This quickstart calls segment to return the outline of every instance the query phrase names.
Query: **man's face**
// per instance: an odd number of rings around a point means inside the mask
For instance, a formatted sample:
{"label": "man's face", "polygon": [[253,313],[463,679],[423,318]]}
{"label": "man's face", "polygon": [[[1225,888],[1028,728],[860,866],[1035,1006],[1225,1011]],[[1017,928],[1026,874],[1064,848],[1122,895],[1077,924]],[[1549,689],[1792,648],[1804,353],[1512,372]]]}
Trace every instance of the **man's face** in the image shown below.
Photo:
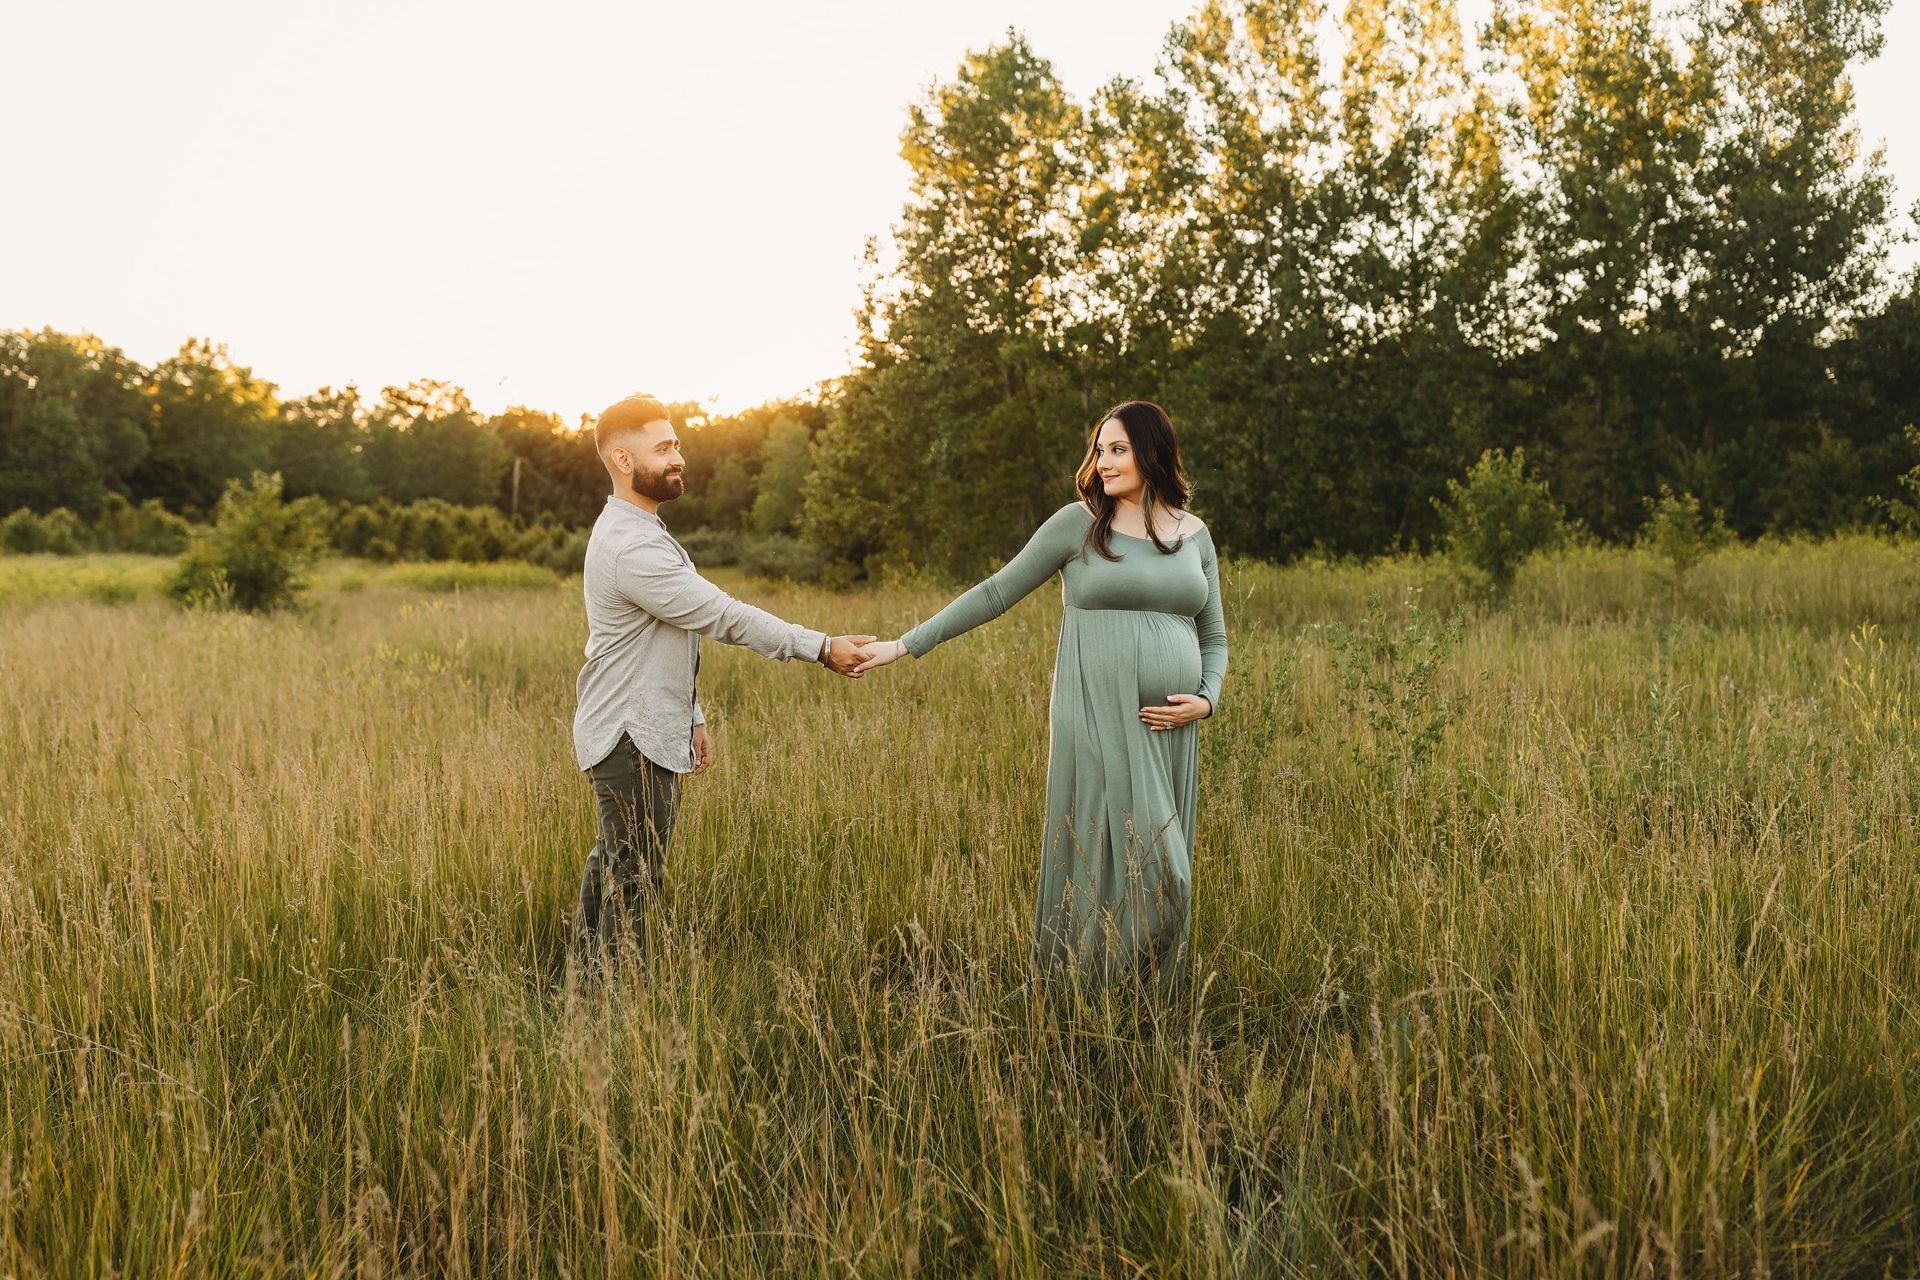
{"label": "man's face", "polygon": [[660,418],[628,436],[626,443],[615,450],[628,453],[631,464],[631,484],[635,491],[656,502],[670,501],[682,495],[685,486],[682,476],[684,461],[679,450],[679,442],[669,421]]}

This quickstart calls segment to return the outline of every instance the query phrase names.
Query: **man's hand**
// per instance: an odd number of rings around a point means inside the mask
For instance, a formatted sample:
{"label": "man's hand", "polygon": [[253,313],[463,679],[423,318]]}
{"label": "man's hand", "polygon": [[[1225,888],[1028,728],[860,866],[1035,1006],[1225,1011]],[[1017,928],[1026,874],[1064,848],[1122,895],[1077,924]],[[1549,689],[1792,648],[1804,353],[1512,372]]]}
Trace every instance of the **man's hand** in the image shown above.
{"label": "man's hand", "polygon": [[1206,717],[1212,710],[1211,704],[1204,696],[1188,694],[1174,694],[1169,696],[1167,705],[1141,707],[1139,714],[1141,719],[1152,731],[1162,731],[1178,728]]}
{"label": "man's hand", "polygon": [[695,757],[695,767],[693,771],[695,775],[703,774],[711,764],[713,753],[712,743],[705,724],[703,723],[692,727],[692,745]]}
{"label": "man's hand", "polygon": [[864,648],[877,638],[870,635],[842,635],[831,638],[824,663],[837,673],[852,678],[859,678],[858,667],[868,655]]}

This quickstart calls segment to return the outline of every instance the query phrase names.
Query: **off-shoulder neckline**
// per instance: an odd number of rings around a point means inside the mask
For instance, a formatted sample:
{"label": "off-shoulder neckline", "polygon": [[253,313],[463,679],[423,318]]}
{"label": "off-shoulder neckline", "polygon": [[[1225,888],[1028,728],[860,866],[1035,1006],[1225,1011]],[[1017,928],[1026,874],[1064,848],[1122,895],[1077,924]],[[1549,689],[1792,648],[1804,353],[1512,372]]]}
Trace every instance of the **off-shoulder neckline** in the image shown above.
{"label": "off-shoulder neckline", "polygon": [[[1173,535],[1177,540],[1184,541],[1200,534],[1206,530],[1205,522],[1198,522],[1198,526],[1189,532]],[[1152,542],[1151,538],[1145,535],[1134,535],[1113,527],[1110,531],[1118,536],[1124,537],[1143,542]],[[1094,518],[1094,514],[1084,501],[1077,499],[1074,504],[1090,519]],[[1192,513],[1183,511],[1181,514],[1183,519]]]}

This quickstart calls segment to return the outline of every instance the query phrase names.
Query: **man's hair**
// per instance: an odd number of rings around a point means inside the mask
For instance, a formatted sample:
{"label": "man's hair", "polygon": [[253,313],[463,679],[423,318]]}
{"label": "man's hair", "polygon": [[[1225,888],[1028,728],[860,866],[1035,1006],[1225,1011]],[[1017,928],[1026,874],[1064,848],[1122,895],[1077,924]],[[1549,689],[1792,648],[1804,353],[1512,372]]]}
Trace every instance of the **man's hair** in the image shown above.
{"label": "man's hair", "polygon": [[596,449],[604,457],[620,435],[658,420],[671,421],[671,415],[663,404],[650,398],[631,397],[611,405],[600,415],[595,427]]}

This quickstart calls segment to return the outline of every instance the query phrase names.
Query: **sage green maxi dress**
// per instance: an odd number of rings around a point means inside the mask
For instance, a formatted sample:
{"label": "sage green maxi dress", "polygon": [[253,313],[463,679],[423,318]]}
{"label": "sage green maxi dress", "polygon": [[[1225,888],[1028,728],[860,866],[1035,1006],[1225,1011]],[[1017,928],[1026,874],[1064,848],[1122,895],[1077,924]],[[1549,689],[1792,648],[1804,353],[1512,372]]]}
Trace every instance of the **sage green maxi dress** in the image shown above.
{"label": "sage green maxi dress", "polygon": [[1010,562],[901,637],[908,651],[920,659],[940,644],[1001,615],[1057,572],[1062,576],[1065,607],[1052,683],[1045,836],[1036,898],[1034,964],[1039,976],[1068,972],[1094,987],[1128,974],[1175,986],[1184,979],[1189,932],[1191,870],[1197,803],[1197,723],[1159,732],[1149,730],[1137,713],[1177,692],[1204,695],[1216,710],[1228,657],[1215,550],[1205,527],[1161,553],[1150,539],[1114,532],[1112,562],[1082,544],[1094,518],[1078,500],[1054,513]]}

